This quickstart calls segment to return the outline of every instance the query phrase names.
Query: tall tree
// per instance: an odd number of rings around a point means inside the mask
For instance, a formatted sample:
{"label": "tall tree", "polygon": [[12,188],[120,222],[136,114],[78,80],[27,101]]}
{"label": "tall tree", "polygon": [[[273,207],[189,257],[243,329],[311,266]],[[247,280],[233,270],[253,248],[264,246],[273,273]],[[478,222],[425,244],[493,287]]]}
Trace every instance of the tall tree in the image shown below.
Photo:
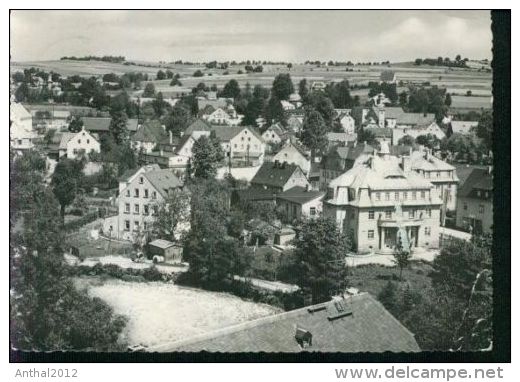
{"label": "tall tree", "polygon": [[303,290],[311,295],[313,304],[323,302],[328,300],[337,293],[342,292],[346,285],[347,270],[345,263],[345,255],[351,246],[347,237],[337,227],[333,219],[321,217],[304,222],[300,232],[295,240],[295,256],[297,260],[298,276],[299,280],[298,284]]}
{"label": "tall tree", "polygon": [[309,89],[308,84],[306,79],[304,77],[299,83],[299,88],[298,92],[300,96],[302,99],[303,100],[306,98],[309,93]]}
{"label": "tall tree", "polygon": [[235,79],[232,79],[226,83],[220,95],[223,97],[236,99],[240,96],[241,90],[240,92],[240,87],[238,83]]}
{"label": "tall tree", "polygon": [[142,96],[146,98],[152,98],[154,97],[156,92],[155,87],[153,83],[150,82],[146,84]]}
{"label": "tall tree", "polygon": [[71,132],[76,133],[82,130],[84,124],[82,119],[80,117],[76,116],[73,116],[69,124],[68,129]]}
{"label": "tall tree", "polygon": [[165,119],[165,125],[168,131],[172,131],[174,136],[180,136],[186,129],[191,121],[191,113],[189,108],[185,104],[181,103],[177,103],[172,109],[169,115]]}
{"label": "tall tree", "polygon": [[127,126],[128,118],[125,111],[117,111],[112,113],[110,125],[109,130],[116,143],[120,144],[127,141],[129,137],[129,132]]}
{"label": "tall tree", "polygon": [[84,162],[70,159],[65,159],[60,161],[56,166],[53,174],[51,183],[54,194],[60,205],[60,212],[63,219],[65,212],[65,208],[72,203],[80,191],[81,190],[84,178],[83,172]]}
{"label": "tall tree", "polygon": [[279,122],[285,125],[286,123],[286,117],[285,112],[281,103],[279,99],[272,94],[265,108],[265,118],[268,124]]}
{"label": "tall tree", "polygon": [[477,137],[481,138],[490,151],[492,148],[493,124],[493,120],[492,113],[488,111],[482,113],[481,117],[480,117],[476,132]]}
{"label": "tall tree", "polygon": [[166,199],[158,205],[157,212],[153,225],[153,231],[158,238],[164,239],[175,242],[179,242],[182,238],[183,231],[189,222],[190,210],[190,193],[184,190],[176,189],[169,193]]}
{"label": "tall tree", "polygon": [[287,100],[292,93],[294,93],[294,86],[290,74],[286,73],[281,73],[276,76],[273,82],[271,91],[274,96],[279,100]]}
{"label": "tall tree", "polygon": [[207,179],[216,177],[217,169],[224,156],[220,143],[213,137],[202,136],[194,143],[192,151],[193,151],[193,163],[192,163],[194,175],[197,178],[202,178]]}
{"label": "tall tree", "polygon": [[313,158],[318,153],[323,152],[327,145],[327,132],[329,131],[321,114],[317,111],[311,108],[307,108],[305,114],[305,118],[304,118],[301,136],[302,143],[311,149]]}

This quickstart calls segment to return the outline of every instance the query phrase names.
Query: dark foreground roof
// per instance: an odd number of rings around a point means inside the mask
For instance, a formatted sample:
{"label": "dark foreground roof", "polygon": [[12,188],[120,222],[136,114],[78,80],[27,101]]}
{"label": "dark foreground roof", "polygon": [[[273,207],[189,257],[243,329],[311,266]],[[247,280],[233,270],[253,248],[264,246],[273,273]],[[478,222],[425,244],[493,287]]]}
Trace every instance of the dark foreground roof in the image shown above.
{"label": "dark foreground roof", "polygon": [[[219,352],[297,352],[306,351],[329,352],[418,352],[420,349],[413,335],[377,301],[366,292],[334,302],[332,301],[263,318],[219,330],[190,339],[181,341],[152,350],[165,351],[185,351],[196,352],[200,351]],[[312,337],[312,345],[302,349],[296,338],[302,338],[301,333],[310,333]]]}

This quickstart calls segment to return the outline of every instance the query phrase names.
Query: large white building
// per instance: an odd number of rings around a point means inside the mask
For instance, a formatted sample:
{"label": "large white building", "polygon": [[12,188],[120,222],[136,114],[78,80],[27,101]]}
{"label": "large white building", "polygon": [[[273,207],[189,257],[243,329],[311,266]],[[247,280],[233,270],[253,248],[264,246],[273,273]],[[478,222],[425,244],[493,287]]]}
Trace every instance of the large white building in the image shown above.
{"label": "large white building", "polygon": [[390,155],[388,148],[384,143],[378,154],[368,154],[360,156],[351,169],[330,182],[324,204],[324,215],[335,219],[341,230],[351,236],[358,252],[394,253],[399,239],[409,243],[412,248],[437,248],[439,244],[439,225],[442,200],[435,186],[412,169],[409,156],[398,157]]}

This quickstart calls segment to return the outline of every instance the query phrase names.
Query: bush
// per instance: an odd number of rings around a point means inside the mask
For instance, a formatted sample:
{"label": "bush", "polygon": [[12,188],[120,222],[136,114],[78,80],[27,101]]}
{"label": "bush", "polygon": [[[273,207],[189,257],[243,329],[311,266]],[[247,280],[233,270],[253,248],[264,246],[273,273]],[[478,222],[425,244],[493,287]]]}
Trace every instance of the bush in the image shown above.
{"label": "bush", "polygon": [[162,281],[163,279],[163,274],[154,266],[145,269],[142,274],[145,280],[150,281]]}
{"label": "bush", "polygon": [[71,231],[76,230],[89,223],[92,222],[98,218],[98,213],[97,211],[95,212],[90,212],[86,214],[80,218],[66,223],[63,226],[64,231]]}

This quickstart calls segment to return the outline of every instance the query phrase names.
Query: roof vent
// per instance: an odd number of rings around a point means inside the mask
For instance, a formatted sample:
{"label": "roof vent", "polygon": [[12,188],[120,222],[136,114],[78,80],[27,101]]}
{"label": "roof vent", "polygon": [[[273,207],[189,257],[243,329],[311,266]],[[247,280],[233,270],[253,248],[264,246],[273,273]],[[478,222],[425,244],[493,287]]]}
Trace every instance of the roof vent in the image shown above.
{"label": "roof vent", "polygon": [[327,318],[330,322],[331,321],[348,316],[352,315],[353,313],[351,308],[346,306],[344,302],[345,301],[334,301],[334,305],[336,309],[335,313],[328,316]]}
{"label": "roof vent", "polygon": [[312,336],[311,332],[307,330],[300,327],[296,327],[296,329],[295,338],[298,343],[302,349],[304,349],[312,346]]}

